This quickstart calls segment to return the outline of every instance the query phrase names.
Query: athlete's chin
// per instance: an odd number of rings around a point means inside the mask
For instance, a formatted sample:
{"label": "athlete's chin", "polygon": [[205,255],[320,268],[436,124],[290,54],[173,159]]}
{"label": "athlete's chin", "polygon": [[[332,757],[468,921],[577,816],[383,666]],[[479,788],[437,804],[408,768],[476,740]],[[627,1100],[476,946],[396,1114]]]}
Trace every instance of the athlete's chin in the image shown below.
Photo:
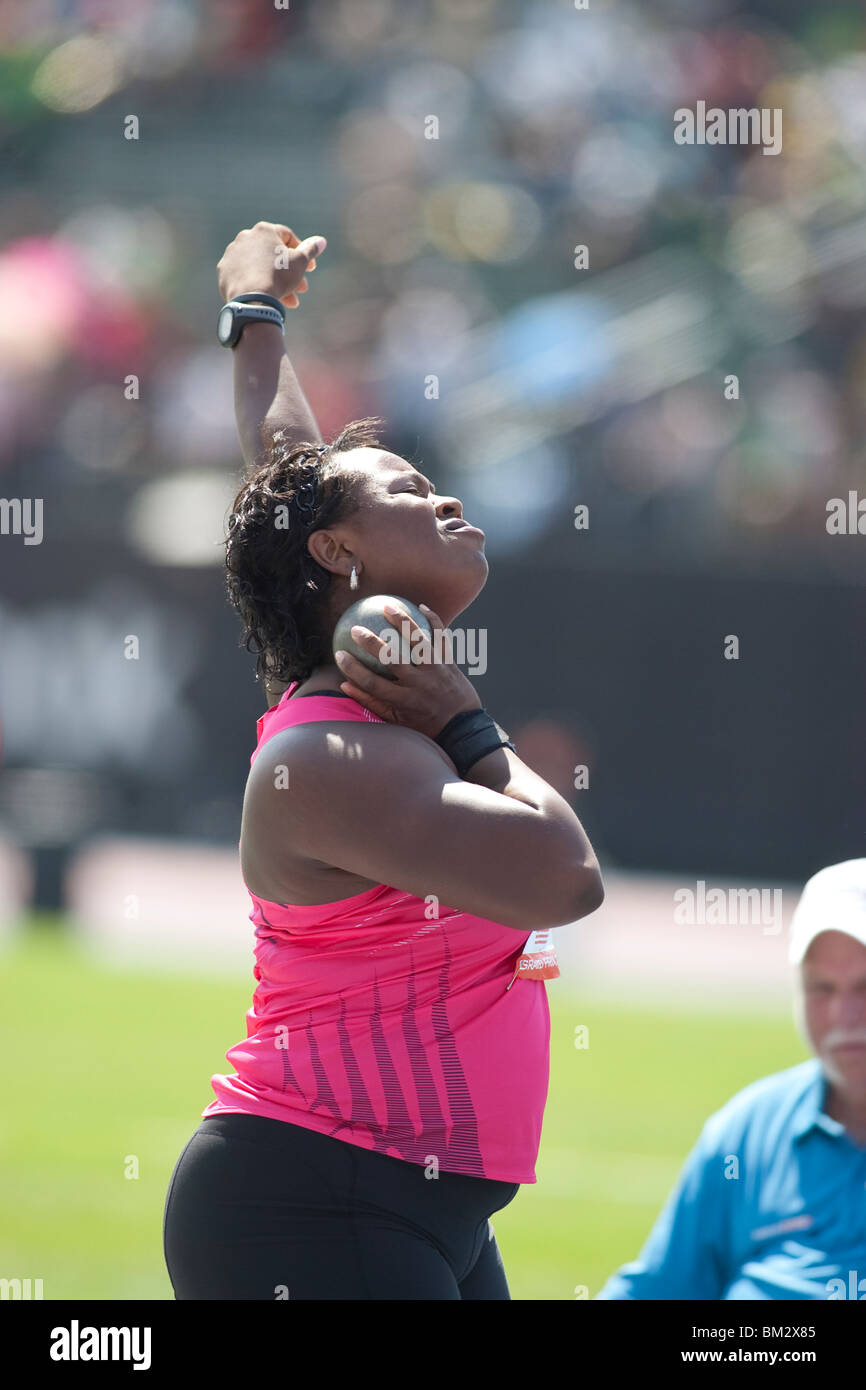
{"label": "athlete's chin", "polygon": [[[425,577],[415,586],[422,597],[416,601],[426,602],[448,625],[474,601],[487,582],[489,568],[486,558],[479,552],[473,555],[467,546],[467,555],[460,557],[459,563],[455,564],[452,556],[449,563],[443,564],[440,558],[438,566],[431,565],[425,572]],[[413,594],[407,588],[405,597],[413,598]]]}
{"label": "athlete's chin", "polygon": [[478,556],[479,563],[472,566],[466,576],[465,589],[466,596],[463,606],[468,606],[478,595],[486,583],[489,573],[489,566],[483,553]]}
{"label": "athlete's chin", "polygon": [[475,580],[479,576],[483,576],[482,583],[486,581],[489,570],[489,563],[481,545],[472,548],[469,554],[465,559],[461,568],[465,568],[465,572]]}

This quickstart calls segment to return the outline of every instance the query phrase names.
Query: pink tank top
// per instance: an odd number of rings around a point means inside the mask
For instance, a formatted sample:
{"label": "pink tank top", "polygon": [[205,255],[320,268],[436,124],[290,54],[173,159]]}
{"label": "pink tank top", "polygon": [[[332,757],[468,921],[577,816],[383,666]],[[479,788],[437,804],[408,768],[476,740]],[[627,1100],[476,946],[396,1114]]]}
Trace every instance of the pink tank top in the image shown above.
{"label": "pink tank top", "polygon": [[[283,905],[252,897],[257,985],[246,1019],[246,1038],[225,1053],[235,1072],[210,1077],[215,1098],[200,1115],[242,1112],[282,1120],[421,1165],[509,1183],[533,1183],[549,1080],[550,1018],[544,978],[558,974],[550,934],[524,932],[439,904],[397,889],[381,884],[342,900],[309,906]],[[350,697],[322,695],[290,699],[297,682],[257,722],[258,740],[250,763],[270,737],[293,724],[314,720],[383,722]],[[533,955],[523,953],[529,937]]]}

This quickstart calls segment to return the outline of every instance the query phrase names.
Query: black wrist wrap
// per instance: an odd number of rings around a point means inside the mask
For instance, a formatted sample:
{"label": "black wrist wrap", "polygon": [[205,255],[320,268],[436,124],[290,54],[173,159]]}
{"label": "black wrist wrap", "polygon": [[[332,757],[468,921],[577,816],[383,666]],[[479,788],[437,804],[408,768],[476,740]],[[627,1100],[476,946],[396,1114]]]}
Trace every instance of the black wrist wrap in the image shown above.
{"label": "black wrist wrap", "polygon": [[472,765],[484,756],[499,747],[507,746],[516,751],[515,746],[504,729],[483,708],[460,712],[449,721],[436,737],[434,741],[442,747],[454,763],[459,776],[463,777]]}

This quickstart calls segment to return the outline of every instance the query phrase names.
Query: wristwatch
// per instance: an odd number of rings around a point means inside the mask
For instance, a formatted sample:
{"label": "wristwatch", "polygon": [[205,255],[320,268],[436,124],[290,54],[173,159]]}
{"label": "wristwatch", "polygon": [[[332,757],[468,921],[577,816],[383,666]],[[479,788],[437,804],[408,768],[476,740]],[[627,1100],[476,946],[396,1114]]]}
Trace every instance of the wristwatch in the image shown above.
{"label": "wristwatch", "polygon": [[[233,348],[239,340],[246,324],[252,322],[267,322],[277,324],[285,334],[285,309],[274,296],[249,294],[239,296],[223,305],[219,313],[217,325],[217,340],[225,347]],[[256,302],[262,300],[268,300],[267,304]]]}

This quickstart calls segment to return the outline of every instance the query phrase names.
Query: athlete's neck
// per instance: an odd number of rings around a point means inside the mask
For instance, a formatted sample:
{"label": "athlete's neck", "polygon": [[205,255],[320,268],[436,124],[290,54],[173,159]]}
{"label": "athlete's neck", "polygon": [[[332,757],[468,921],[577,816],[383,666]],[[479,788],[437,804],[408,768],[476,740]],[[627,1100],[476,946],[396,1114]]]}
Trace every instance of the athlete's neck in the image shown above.
{"label": "athlete's neck", "polygon": [[307,680],[300,684],[294,694],[307,693],[317,689],[328,689],[332,690],[339,689],[342,681],[346,679],[345,675],[335,663],[330,663],[315,668]]}

